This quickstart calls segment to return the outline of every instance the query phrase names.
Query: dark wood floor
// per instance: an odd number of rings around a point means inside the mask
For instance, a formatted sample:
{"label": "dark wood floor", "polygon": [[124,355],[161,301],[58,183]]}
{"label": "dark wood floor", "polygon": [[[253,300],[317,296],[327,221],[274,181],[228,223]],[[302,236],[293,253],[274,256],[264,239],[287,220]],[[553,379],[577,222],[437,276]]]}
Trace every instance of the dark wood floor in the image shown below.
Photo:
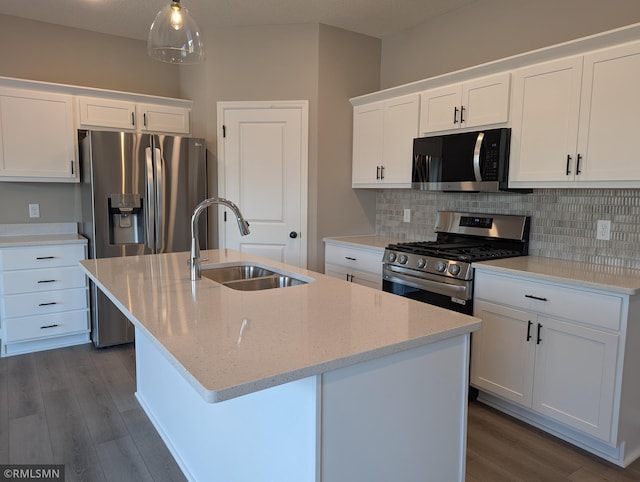
{"label": "dark wood floor", "polygon": [[[174,481],[185,480],[174,460],[135,399],[135,366],[133,345],[96,350],[90,344],[74,347],[0,359],[0,464],[65,464],[67,481]],[[501,414],[477,402],[472,402],[469,409],[467,482],[534,481],[549,482],[640,481],[640,460],[625,470],[607,463],[555,438]]]}

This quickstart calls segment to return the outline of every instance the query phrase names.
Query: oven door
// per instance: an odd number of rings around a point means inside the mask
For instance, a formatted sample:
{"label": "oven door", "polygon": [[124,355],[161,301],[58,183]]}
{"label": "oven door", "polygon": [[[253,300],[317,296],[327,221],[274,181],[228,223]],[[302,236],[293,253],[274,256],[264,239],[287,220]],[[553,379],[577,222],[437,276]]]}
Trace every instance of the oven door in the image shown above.
{"label": "oven door", "polygon": [[384,264],[383,269],[383,291],[391,293],[458,312],[471,315],[473,310],[472,297],[472,281],[457,280],[415,271],[410,269],[402,268]]}

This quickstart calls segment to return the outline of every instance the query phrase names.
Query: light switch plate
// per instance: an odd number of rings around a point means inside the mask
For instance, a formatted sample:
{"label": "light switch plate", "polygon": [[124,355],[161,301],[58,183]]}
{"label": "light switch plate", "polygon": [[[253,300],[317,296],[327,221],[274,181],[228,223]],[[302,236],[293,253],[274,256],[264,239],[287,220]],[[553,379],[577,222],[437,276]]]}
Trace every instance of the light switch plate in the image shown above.
{"label": "light switch plate", "polygon": [[410,222],[411,213],[410,209],[404,209],[404,212],[403,221],[408,223],[409,222]]}
{"label": "light switch plate", "polygon": [[39,204],[35,203],[37,204],[29,204],[29,217],[32,218],[39,218],[40,216],[40,208]]}
{"label": "light switch plate", "polygon": [[611,220],[597,220],[597,232],[596,239],[601,240],[611,240]]}

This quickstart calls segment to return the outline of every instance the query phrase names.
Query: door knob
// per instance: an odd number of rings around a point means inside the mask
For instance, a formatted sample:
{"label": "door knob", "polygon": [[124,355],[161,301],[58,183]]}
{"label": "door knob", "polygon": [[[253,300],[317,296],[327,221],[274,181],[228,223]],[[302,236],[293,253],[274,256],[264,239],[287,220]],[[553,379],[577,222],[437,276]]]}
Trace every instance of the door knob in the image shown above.
{"label": "door knob", "polygon": [[297,232],[293,231],[289,233],[289,237],[293,239],[297,238],[298,235]]}

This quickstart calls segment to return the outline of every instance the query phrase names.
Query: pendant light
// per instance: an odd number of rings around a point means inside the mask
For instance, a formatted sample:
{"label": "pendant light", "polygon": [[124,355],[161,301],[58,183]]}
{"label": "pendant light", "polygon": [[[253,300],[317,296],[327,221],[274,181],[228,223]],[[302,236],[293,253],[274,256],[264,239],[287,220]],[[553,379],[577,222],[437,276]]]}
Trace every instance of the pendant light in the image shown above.
{"label": "pendant light", "polygon": [[204,58],[204,49],[198,27],[186,8],[181,5],[179,0],[172,0],[170,4],[160,10],[151,26],[148,39],[147,50],[149,56],[160,61],[176,64],[191,64],[201,62]]}

